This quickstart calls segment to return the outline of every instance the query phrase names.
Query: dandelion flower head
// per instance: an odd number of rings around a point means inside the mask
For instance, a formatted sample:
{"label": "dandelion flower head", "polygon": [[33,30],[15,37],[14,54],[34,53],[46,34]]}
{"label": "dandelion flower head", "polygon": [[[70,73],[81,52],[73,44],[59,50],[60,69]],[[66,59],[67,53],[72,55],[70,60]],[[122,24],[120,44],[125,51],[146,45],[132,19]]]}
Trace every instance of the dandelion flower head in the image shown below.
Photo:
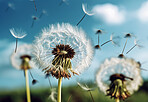
{"label": "dandelion flower head", "polygon": [[[99,70],[96,75],[96,79],[98,86],[103,93],[104,91],[105,95],[107,90],[108,90],[110,82],[111,76],[117,75],[124,76],[124,78],[128,77],[129,78],[124,82],[128,91],[129,91],[131,95],[133,92],[138,90],[139,86],[141,86],[143,81],[142,82],[142,78],[140,72],[140,67],[138,63],[133,59],[125,58],[109,58],[111,59],[106,59],[103,64],[102,63],[99,69]],[[133,80],[128,80],[131,79]]]}
{"label": "dandelion flower head", "polygon": [[78,29],[78,28],[71,25],[67,23],[61,23],[63,24],[52,25],[48,28],[43,29],[40,37],[36,37],[35,44],[34,48],[35,46],[34,54],[36,57],[35,59],[41,68],[43,68],[43,70],[45,73],[46,74],[50,74],[55,77],[57,78],[62,77],[70,79],[71,75],[69,71],[70,71],[74,74],[78,74],[80,73],[86,68],[90,65],[93,54],[93,48],[92,48],[90,40],[86,38],[85,33],[82,29]]}
{"label": "dandelion flower head", "polygon": [[11,62],[13,67],[17,69],[22,69],[22,70],[34,68],[35,66],[34,62],[32,60],[33,55],[32,54],[32,50],[33,52],[32,47],[33,49],[32,45],[28,44],[24,44],[20,46],[19,47],[16,53],[12,53],[11,58]]}

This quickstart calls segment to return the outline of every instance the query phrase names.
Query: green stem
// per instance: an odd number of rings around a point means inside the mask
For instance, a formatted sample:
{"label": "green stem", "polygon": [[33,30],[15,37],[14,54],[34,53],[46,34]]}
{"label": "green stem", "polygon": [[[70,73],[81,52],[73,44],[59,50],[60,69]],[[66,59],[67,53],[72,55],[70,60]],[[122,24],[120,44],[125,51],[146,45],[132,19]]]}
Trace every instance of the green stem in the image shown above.
{"label": "green stem", "polygon": [[57,102],[61,102],[61,89],[62,77],[60,77],[58,81],[58,91]]}
{"label": "green stem", "polygon": [[25,74],[26,86],[26,92],[27,98],[27,102],[31,102],[30,93],[29,83],[28,78],[28,71],[29,70],[25,69]]}
{"label": "green stem", "polygon": [[115,102],[120,102],[120,99],[118,97]]}

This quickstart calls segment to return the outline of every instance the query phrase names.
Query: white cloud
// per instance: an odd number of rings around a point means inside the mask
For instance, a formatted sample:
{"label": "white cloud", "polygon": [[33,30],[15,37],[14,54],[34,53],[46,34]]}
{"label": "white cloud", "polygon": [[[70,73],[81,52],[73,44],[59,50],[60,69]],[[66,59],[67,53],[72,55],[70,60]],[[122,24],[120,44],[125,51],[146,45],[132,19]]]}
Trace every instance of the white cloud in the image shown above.
{"label": "white cloud", "polygon": [[144,2],[141,6],[139,10],[137,10],[137,16],[140,21],[144,22],[148,22],[148,1]]}
{"label": "white cloud", "polygon": [[108,4],[98,5],[94,6],[93,9],[94,12],[96,16],[96,18],[99,18],[100,20],[100,18],[105,22],[108,24],[115,24],[113,25],[122,24],[125,20],[125,11],[123,10],[119,10],[119,7],[115,5],[107,3]]}

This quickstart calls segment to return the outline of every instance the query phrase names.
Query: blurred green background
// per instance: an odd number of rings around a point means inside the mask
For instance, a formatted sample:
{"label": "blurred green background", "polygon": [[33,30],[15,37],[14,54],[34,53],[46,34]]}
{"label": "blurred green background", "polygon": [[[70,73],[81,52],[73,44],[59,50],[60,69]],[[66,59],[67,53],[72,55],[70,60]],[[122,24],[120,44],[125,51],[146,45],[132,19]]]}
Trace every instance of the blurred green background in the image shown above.
{"label": "blurred green background", "polygon": [[[62,102],[67,102],[70,96],[71,96],[69,102],[93,102],[90,96],[90,93],[87,91],[82,90],[80,87],[74,86],[65,86],[67,87],[62,87]],[[8,91],[9,90],[1,91],[0,94],[0,102],[26,102],[26,98],[25,87],[24,89],[20,89]],[[53,102],[49,97],[49,96],[51,93],[51,88],[45,87],[47,88],[39,88],[31,89],[31,98],[32,102]],[[145,81],[142,87],[130,97],[123,102],[147,102],[148,102],[148,81]],[[94,97],[95,102],[115,102],[114,99],[111,99],[107,96],[106,96],[96,88],[93,92],[92,90],[93,99]],[[89,82],[87,85],[92,86]],[[122,102],[124,101],[120,101]]]}

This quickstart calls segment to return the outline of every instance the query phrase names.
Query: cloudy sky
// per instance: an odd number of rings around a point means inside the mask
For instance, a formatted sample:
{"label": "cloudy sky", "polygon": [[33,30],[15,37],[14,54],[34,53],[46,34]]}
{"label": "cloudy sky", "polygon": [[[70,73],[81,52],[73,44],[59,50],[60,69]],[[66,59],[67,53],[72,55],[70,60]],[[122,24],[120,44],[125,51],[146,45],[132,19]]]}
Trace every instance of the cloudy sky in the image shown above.
{"label": "cloudy sky", "polygon": [[[11,64],[10,58],[11,54],[14,50],[15,46],[15,39],[10,33],[9,29],[14,28],[20,28],[27,33],[27,36],[19,40],[19,45],[26,43],[33,43],[34,37],[39,35],[41,31],[44,27],[48,27],[51,24],[61,23],[64,22],[69,23],[75,26],[85,13],[82,8],[82,3],[85,4],[86,9],[87,13],[93,13],[93,16],[87,15],[83,20],[78,26],[82,28],[87,34],[87,36],[91,38],[94,46],[97,44],[97,36],[95,33],[97,29],[103,29],[104,34],[100,36],[100,44],[110,39],[111,34],[117,35],[121,37],[120,47],[114,46],[110,43],[101,48],[101,50],[95,50],[95,55],[92,63],[90,67],[79,77],[83,80],[90,80],[94,81],[96,72],[100,65],[106,58],[117,57],[121,52],[125,42],[124,35],[127,33],[131,33],[135,36],[138,41],[139,39],[139,44],[143,46],[143,48],[136,47],[133,51],[126,55],[127,57],[132,58],[142,63],[142,68],[148,69],[148,45],[147,47],[148,39],[148,28],[147,30],[148,22],[148,0],[137,0],[135,3],[135,0],[35,0],[36,4],[37,12],[34,6],[33,0],[0,0],[0,57],[1,55],[0,62],[0,88],[12,88],[21,87],[25,85],[23,72],[19,70],[14,69]],[[44,78],[44,74],[37,68],[32,70],[33,76],[37,78],[39,82],[36,86],[48,86],[48,80]],[[129,50],[134,44],[134,38],[128,40],[127,46],[125,52]],[[144,79],[148,79],[148,75],[146,71],[142,71],[142,75]],[[53,84],[56,85],[58,81],[53,78],[51,78]],[[72,82],[72,80],[64,80],[64,84],[68,84]],[[37,21],[32,19],[33,16],[37,17]],[[73,82],[74,84],[78,77],[74,77],[73,80],[76,80]]]}

